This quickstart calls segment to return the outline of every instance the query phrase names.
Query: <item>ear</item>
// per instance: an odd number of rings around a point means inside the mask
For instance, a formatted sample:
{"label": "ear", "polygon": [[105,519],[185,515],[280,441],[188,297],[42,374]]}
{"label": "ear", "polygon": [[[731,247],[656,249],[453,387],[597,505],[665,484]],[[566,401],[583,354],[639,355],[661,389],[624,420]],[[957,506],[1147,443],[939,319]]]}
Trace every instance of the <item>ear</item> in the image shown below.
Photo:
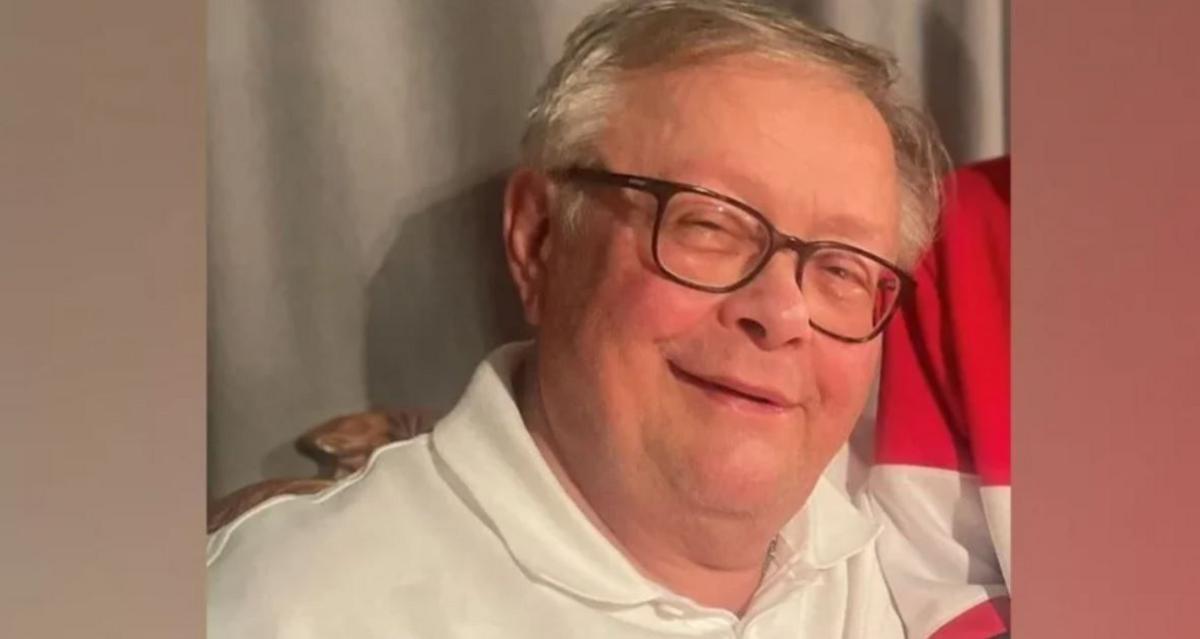
{"label": "ear", "polygon": [[547,284],[548,262],[551,251],[551,231],[550,190],[552,186],[548,176],[527,167],[520,167],[510,176],[505,190],[503,230],[507,261],[524,309],[526,320],[535,327],[539,324]]}

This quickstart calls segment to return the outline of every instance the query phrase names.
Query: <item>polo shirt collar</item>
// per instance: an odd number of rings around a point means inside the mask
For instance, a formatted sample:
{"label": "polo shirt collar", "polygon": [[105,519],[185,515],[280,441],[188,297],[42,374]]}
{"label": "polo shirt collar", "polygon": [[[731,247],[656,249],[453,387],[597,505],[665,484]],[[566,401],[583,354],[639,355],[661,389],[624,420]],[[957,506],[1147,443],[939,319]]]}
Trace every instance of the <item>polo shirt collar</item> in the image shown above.
{"label": "polo shirt collar", "polygon": [[508,344],[493,352],[476,371],[464,395],[454,410],[436,425],[431,436],[435,452],[461,482],[469,496],[521,566],[539,578],[582,597],[613,603],[631,605],[653,600],[662,594],[595,528],[562,487],[527,430],[515,402],[511,381],[518,365],[529,352],[531,343]]}
{"label": "polo shirt collar", "polygon": [[818,480],[804,508],[783,527],[779,536],[781,549],[776,549],[780,562],[786,564],[801,564],[816,571],[833,567],[849,559],[871,546],[882,531],[881,526],[855,506],[851,499],[823,474]]}
{"label": "polo shirt collar", "polygon": [[[529,434],[518,409],[512,386],[513,374],[532,349],[531,341],[500,346],[478,367],[460,402],[434,429],[431,435],[434,451],[465,490],[464,497],[499,536],[517,563],[536,577],[583,598],[621,605],[634,605],[664,597],[666,590],[645,577],[592,523],[566,493]],[[821,477],[807,505],[781,531],[777,558],[785,564],[801,562],[814,569],[828,568],[867,548],[878,533],[878,526],[857,509],[827,478]]]}

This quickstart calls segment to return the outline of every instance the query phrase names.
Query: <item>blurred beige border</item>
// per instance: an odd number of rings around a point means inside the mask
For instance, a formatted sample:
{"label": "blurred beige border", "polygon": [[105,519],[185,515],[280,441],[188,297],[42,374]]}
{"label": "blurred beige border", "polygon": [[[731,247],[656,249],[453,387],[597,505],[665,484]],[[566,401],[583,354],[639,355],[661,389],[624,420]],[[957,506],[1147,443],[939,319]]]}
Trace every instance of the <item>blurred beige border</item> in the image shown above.
{"label": "blurred beige border", "polygon": [[205,113],[204,2],[129,1],[66,3],[8,0],[0,5],[0,638],[186,638],[203,636],[203,579],[205,420]]}

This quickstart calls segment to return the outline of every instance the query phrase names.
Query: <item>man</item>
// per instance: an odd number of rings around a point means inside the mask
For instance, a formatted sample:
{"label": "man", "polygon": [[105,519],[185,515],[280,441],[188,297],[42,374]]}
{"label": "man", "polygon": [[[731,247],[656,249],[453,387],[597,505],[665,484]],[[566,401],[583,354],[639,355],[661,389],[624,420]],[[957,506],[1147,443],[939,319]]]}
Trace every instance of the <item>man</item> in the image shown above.
{"label": "man", "polygon": [[508,259],[535,342],[502,347],[480,366],[458,406],[432,433],[379,451],[364,473],[320,495],[270,501],[209,538],[209,630],[213,637],[401,637],[904,636],[874,552],[879,525],[821,474],[845,441],[867,397],[879,359],[879,335],[911,280],[905,272],[927,243],[937,218],[941,152],[932,130],[890,95],[894,69],[878,52],[762,5],[732,0],[645,0],[610,3],[580,24],[536,99],[523,144],[523,164],[509,180],[503,230]]}

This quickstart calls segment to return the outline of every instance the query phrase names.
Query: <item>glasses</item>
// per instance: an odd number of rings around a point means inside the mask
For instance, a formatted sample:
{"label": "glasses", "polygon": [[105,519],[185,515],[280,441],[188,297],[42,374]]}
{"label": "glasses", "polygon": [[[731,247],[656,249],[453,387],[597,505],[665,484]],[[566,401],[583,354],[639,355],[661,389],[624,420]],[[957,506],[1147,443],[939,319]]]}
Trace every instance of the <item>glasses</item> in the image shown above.
{"label": "glasses", "polygon": [[837,340],[853,343],[865,343],[880,334],[898,307],[901,296],[915,287],[915,281],[897,266],[859,247],[835,241],[808,241],[780,232],[761,213],[738,200],[698,186],[596,169],[572,168],[551,173],[555,178],[631,189],[653,195],[657,202],[652,243],[653,260],[666,278],[689,288],[715,293],[728,293],[749,284],[779,250],[790,249],[798,255],[796,280],[809,308],[811,327]]}

